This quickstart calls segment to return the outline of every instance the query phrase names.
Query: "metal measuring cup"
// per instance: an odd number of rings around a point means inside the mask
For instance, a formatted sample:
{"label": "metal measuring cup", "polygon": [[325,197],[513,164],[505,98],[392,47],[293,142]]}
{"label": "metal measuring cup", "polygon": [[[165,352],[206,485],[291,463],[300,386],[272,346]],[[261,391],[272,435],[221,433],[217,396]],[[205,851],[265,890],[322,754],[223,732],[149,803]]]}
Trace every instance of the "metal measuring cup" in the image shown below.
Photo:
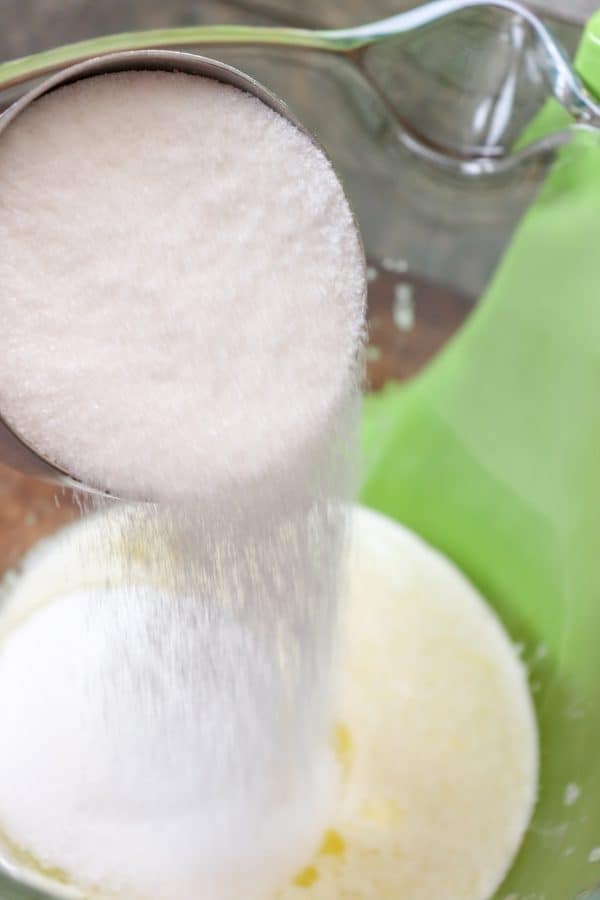
{"label": "metal measuring cup", "polygon": [[[179,51],[159,50],[138,50],[121,52],[94,58],[76,64],[53,75],[30,90],[0,115],[0,141],[2,133],[29,105],[42,96],[58,88],[82,79],[98,75],[130,70],[159,70],[197,75],[231,85],[253,95],[304,133],[313,143],[317,143],[314,138],[296,118],[282,101],[254,79],[235,68],[221,62],[194,54]],[[87,485],[80,481],[75,473],[67,472],[54,462],[40,454],[3,416],[0,408],[0,461],[27,475],[36,477],[67,487],[73,487],[103,494],[109,493],[100,485]]]}

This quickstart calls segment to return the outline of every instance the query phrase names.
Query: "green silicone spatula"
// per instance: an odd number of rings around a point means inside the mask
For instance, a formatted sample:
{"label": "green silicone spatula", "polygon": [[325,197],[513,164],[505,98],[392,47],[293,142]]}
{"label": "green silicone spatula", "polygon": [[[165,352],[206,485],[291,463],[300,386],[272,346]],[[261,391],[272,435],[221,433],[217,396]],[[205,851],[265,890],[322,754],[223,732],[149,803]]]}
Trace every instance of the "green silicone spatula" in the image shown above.
{"label": "green silicone spatula", "polygon": [[[366,401],[364,424],[366,469],[362,501],[405,523],[448,554],[482,590],[524,648],[539,716],[542,752],[540,797],[536,816],[517,863],[497,897],[567,900],[600,884],[600,134],[581,134],[562,150],[536,200],[521,223],[482,300],[464,328],[422,375],[406,387],[393,386]],[[600,11],[589,24],[576,63],[588,88],[600,95]],[[525,137],[564,125],[566,113],[555,103],[544,109]]]}

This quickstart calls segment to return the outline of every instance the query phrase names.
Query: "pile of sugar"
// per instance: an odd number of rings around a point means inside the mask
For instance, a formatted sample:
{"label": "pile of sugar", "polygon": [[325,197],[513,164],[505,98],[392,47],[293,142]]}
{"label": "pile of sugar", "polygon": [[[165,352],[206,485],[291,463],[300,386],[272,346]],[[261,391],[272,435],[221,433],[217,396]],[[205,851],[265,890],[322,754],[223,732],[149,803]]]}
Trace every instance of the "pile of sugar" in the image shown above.
{"label": "pile of sugar", "polygon": [[[162,72],[128,72],[81,81],[42,97],[9,125],[0,138],[0,296],[4,349],[0,380],[0,410],[18,433],[38,451],[83,481],[124,496],[155,501],[99,510],[88,543],[66,538],[77,575],[54,602],[7,639],[2,676],[11,727],[2,738],[7,760],[34,789],[20,799],[8,789],[0,818],[7,839],[46,867],[66,869],[77,883],[135,897],[224,899],[260,893],[291,874],[317,841],[337,784],[328,749],[332,662],[347,532],[347,503],[352,494],[365,302],[364,260],[350,209],[330,165],[308,136],[243,91],[198,77]],[[24,692],[13,690],[22,673]]]}
{"label": "pile of sugar", "polygon": [[265,474],[284,491],[292,484],[306,483],[328,449],[355,383],[364,323],[365,278],[361,247],[349,206],[331,166],[311,139],[253,96],[207,78],[164,72],[125,72],[82,80],[38,99],[6,128],[0,140],[0,297],[3,363],[0,372],[0,410],[16,431],[37,450],[80,480],[123,496],[161,499],[251,488],[259,495]]}
{"label": "pile of sugar", "polygon": [[[289,780],[281,748],[270,739],[288,710],[286,692],[273,658],[261,654],[260,640],[239,622],[211,621],[197,598],[173,597],[140,587],[129,591],[83,590],[64,595],[35,614],[8,638],[0,656],[0,708],[5,714],[1,758],[6,767],[0,790],[0,822],[12,842],[27,849],[41,865],[67,872],[75,883],[125,897],[219,900],[263,899],[288,879],[303,858],[310,856],[333,802],[336,781],[332,757],[323,751],[310,778]],[[211,647],[227,648],[225,662],[215,674]],[[256,714],[274,718],[270,728],[256,729]],[[254,677],[250,683],[237,677],[250,661]],[[268,779],[251,777],[255,771],[272,773]],[[292,721],[289,730],[290,741],[296,730]],[[257,710],[258,697],[267,710]],[[230,815],[235,801],[238,816]]]}
{"label": "pile of sugar", "polygon": [[[536,727],[525,671],[510,641],[479,595],[451,564],[401,527],[370,512],[357,509],[334,714],[339,783],[331,776],[332,759],[323,753],[310,799],[313,819],[305,818],[307,783],[291,785],[281,799],[283,814],[259,817],[249,841],[245,821],[214,823],[203,816],[203,802],[222,788],[218,768],[195,764],[216,761],[206,754],[217,749],[205,726],[221,714],[221,752],[228,754],[229,710],[211,706],[213,698],[204,693],[206,657],[196,652],[219,638],[219,631],[201,619],[194,600],[180,597],[176,621],[161,595],[148,591],[109,595],[91,586],[75,590],[81,576],[76,550],[90,551],[104,531],[100,518],[88,520],[39,547],[6,597],[0,624],[0,717],[7,739],[0,742],[0,825],[41,863],[65,870],[72,880],[100,881],[127,898],[194,900],[207,898],[321,900],[355,897],[364,900],[423,900],[440,895],[458,900],[483,900],[492,894],[515,856],[535,802],[538,760]],[[249,632],[229,622],[230,641],[241,661],[248,650]],[[150,635],[144,610],[159,606],[167,634]],[[181,686],[176,705],[154,702],[175,678]],[[110,687],[116,677],[117,693],[104,693],[104,716],[97,716],[97,681]],[[127,700],[143,685],[141,713],[132,721]],[[255,744],[236,747],[242,765],[255,752],[273,751]],[[263,669],[271,697],[280,689],[264,656]],[[167,633],[183,614],[190,628]],[[253,712],[256,694],[239,698]],[[272,807],[270,798],[256,794],[253,801]],[[151,640],[157,643],[157,655],[143,652]],[[127,670],[117,662],[123,654],[131,661]],[[316,839],[310,828],[316,821],[321,829]]]}
{"label": "pile of sugar", "polygon": [[68,528],[33,551],[20,576],[0,601],[4,613],[0,627],[0,710],[4,713],[1,758],[16,778],[0,779],[0,833],[12,847],[29,853],[43,869],[63,870],[76,885],[129,898],[229,900],[264,898],[289,879],[315,850],[335,802],[338,778],[331,750],[330,666],[339,576],[334,562],[342,551],[327,537],[338,532],[338,520],[322,521],[314,510],[306,515],[303,532],[281,518],[246,535],[227,522],[209,531],[198,510],[142,509],[114,505]]}

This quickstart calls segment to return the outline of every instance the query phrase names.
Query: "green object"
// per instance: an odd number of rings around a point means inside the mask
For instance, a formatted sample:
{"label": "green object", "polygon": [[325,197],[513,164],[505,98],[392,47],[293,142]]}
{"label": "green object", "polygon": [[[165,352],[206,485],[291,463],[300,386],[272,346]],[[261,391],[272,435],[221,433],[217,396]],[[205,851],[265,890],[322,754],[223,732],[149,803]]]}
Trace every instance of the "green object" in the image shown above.
{"label": "green object", "polygon": [[[600,8],[587,23],[582,36],[574,62],[574,68],[593,98],[600,98]],[[544,136],[568,127],[574,122],[566,109],[560,105],[556,99],[552,97],[544,106],[530,127],[526,129],[514,146],[512,150],[518,150]]]}
{"label": "green object", "polygon": [[589,90],[597,96],[600,96],[600,8],[588,22],[575,61],[575,66]]}
{"label": "green object", "polygon": [[[494,605],[516,641],[523,644],[541,731],[541,784],[537,812],[519,856],[498,897],[568,900],[600,885],[600,136],[587,134],[562,150],[538,197],[520,225],[477,310],[431,366],[406,387],[392,386],[366,400],[364,418],[365,474],[362,501],[409,526],[456,561]],[[600,14],[593,19],[577,60],[587,85],[600,87]],[[530,137],[550,124],[561,128],[563,111],[554,103],[529,130]]]}

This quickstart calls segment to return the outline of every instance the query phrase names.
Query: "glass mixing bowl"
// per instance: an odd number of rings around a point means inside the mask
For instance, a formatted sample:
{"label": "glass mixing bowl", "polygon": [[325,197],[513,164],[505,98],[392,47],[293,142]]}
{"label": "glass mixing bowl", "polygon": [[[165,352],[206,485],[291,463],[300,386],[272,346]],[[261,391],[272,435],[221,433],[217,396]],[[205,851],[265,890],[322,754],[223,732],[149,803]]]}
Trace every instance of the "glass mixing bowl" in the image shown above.
{"label": "glass mixing bowl", "polygon": [[[596,133],[570,125],[563,112],[550,103],[536,47],[525,21],[506,10],[477,8],[363,51],[341,55],[308,48],[216,45],[189,47],[240,67],[280,95],[323,144],[344,182],[362,227],[369,264],[369,395],[365,408],[365,473],[362,500],[409,525],[459,564],[495,607],[528,664],[541,732],[540,800],[520,854],[497,896],[498,900],[561,900],[600,897],[600,569],[596,544],[600,536],[600,419],[594,390],[600,382],[600,292],[600,254],[597,249],[600,191],[600,144]],[[284,24],[309,27],[320,24],[320,3],[307,3],[301,15],[291,1],[269,7],[253,3],[139,0],[133,3],[42,4],[27,17],[14,3],[14,21],[5,21],[0,50],[5,59],[109,32],[215,23]],[[16,568],[25,550],[81,514],[82,497],[0,467],[0,575]],[[494,173],[434,163],[427,151],[448,150],[453,157],[494,159],[527,140],[531,130],[563,134],[554,149],[537,152]],[[4,900],[51,897],[50,888],[20,883],[16,872],[0,875],[0,894]],[[34,81],[24,76],[8,84],[0,68],[0,110],[22,94]],[[581,28],[555,19],[550,25],[570,53],[576,48]],[[368,18],[396,12],[383,0],[369,4]],[[366,15],[345,3],[346,25]]]}

